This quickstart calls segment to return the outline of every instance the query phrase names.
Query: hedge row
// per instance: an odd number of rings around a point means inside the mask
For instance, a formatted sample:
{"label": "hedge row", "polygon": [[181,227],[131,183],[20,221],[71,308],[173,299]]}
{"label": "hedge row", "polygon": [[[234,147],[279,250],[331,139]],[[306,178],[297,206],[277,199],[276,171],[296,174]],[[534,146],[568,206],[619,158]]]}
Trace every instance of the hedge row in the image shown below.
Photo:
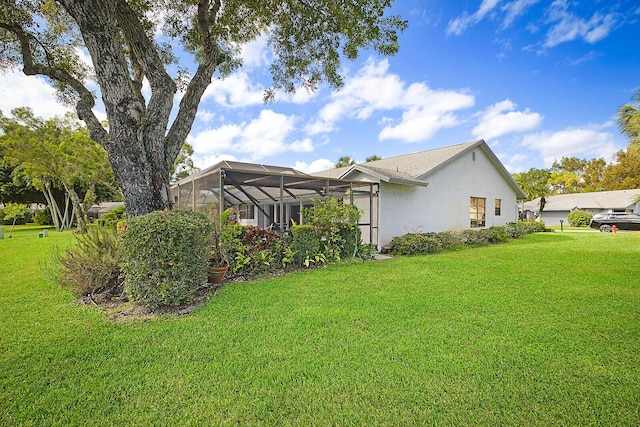
{"label": "hedge row", "polygon": [[504,226],[496,226],[485,229],[473,230],[454,231],[419,233],[410,233],[393,238],[385,252],[398,255],[408,255],[427,254],[449,250],[453,250],[467,246],[478,246],[505,242],[511,239],[519,238],[531,233],[552,231],[542,222],[528,222],[510,223]]}

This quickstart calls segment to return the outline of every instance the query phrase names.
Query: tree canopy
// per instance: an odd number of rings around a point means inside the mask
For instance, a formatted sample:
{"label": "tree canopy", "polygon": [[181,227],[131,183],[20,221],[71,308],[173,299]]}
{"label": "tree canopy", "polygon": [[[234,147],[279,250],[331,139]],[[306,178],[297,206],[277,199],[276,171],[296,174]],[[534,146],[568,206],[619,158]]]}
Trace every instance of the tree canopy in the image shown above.
{"label": "tree canopy", "polygon": [[356,162],[352,157],[348,156],[341,156],[338,160],[335,166],[337,168],[345,167],[354,165],[357,163]]}
{"label": "tree canopy", "polygon": [[[75,105],[78,116],[86,123],[91,137],[106,149],[117,180],[124,195],[128,214],[136,215],[171,206],[169,184],[171,169],[191,128],[202,96],[215,72],[225,75],[241,65],[239,53],[242,45],[261,36],[266,36],[275,58],[270,68],[274,84],[264,97],[271,100],[277,91],[293,92],[298,88],[314,89],[323,82],[337,88],[343,84],[340,68],[342,58],[355,59],[362,49],[371,49],[383,55],[394,55],[398,49],[398,32],[406,28],[406,22],[396,16],[384,16],[393,0],[360,0],[356,2],[336,2],[332,0],[183,0],[156,1],[148,0],[20,0],[0,2],[0,39],[4,45],[0,55],[0,66],[22,65],[25,75],[45,75],[58,90],[61,99]],[[95,99],[86,81],[90,74],[98,85],[109,123],[108,129],[103,127],[93,111]],[[192,55],[197,67],[189,70],[176,67],[175,46]],[[179,90],[183,93],[175,116],[171,115],[175,93]],[[93,66],[86,66],[78,57],[78,52],[88,52]],[[149,84],[151,95],[145,99],[142,90],[145,79]]]}
{"label": "tree canopy", "polygon": [[0,151],[7,158],[20,165],[35,187],[42,191],[50,208],[57,229],[69,228],[72,222],[69,210],[60,208],[53,194],[53,188],[60,188],[66,195],[75,215],[79,231],[85,231],[87,219],[87,210],[97,199],[96,194],[100,185],[107,190],[108,196],[113,196],[112,172],[108,162],[105,150],[89,138],[87,131],[77,120],[70,116],[45,120],[34,116],[30,109],[21,108],[13,110],[13,118],[5,117],[0,114],[0,128],[3,134],[0,138]]}

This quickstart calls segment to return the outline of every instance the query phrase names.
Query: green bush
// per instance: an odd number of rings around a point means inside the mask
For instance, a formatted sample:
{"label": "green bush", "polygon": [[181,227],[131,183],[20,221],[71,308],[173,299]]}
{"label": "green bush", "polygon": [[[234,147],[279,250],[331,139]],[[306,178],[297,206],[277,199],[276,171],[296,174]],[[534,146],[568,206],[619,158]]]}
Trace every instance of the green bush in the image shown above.
{"label": "green bush", "polygon": [[36,212],[33,218],[34,223],[37,225],[52,225],[53,223],[53,219],[50,212],[49,208],[45,208],[47,209],[41,210]]}
{"label": "green bush", "polygon": [[442,250],[443,246],[439,240],[428,233],[409,233],[401,236],[393,238],[390,244],[390,252],[394,254],[403,255],[409,255],[433,253]]}
{"label": "green bush", "polygon": [[318,235],[322,236],[321,244],[323,253],[329,257],[335,259],[351,258],[356,254],[361,238],[361,231],[357,225],[361,214],[355,205],[345,204],[343,200],[332,197],[320,199],[312,199],[312,206],[303,210],[303,217],[306,224],[314,226]]}
{"label": "green bush", "polygon": [[338,223],[332,227],[330,232],[326,241],[326,251],[328,255],[331,254],[338,259],[345,259],[353,257],[357,252],[357,248],[360,244],[361,240],[361,231],[357,225],[346,223]]}
{"label": "green bush", "polygon": [[468,229],[462,231],[459,233],[463,243],[470,246],[476,246],[485,245],[489,243],[487,236],[481,233],[482,230]]}
{"label": "green bush", "polygon": [[126,219],[125,212],[125,206],[119,206],[105,213],[104,213],[101,219],[104,225],[115,228],[119,222]]}
{"label": "green bush", "polygon": [[437,240],[440,242],[443,250],[454,250],[463,245],[463,241],[458,233],[452,231],[436,232],[424,233],[424,234]]}
{"label": "green bush", "polygon": [[102,293],[113,295],[121,294],[122,290],[120,247],[120,238],[113,229],[95,226],[97,227],[89,227],[86,234],[77,235],[77,245],[58,254],[56,258],[60,266],[60,280],[63,285],[71,288],[81,296]]}
{"label": "green bush", "polygon": [[576,210],[569,213],[567,217],[567,220],[571,226],[578,227],[588,227],[592,216],[593,215],[589,213],[581,210]]}
{"label": "green bush", "polygon": [[297,265],[303,265],[308,259],[312,259],[321,252],[321,246],[319,237],[314,226],[308,225],[299,225],[291,227],[292,241],[291,248],[294,253],[294,263]]}
{"label": "green bush", "polygon": [[128,295],[132,300],[141,302],[152,309],[178,306],[188,302],[199,288],[207,283],[207,275],[206,268],[209,256],[209,248],[212,242],[213,224],[204,214],[186,211],[162,211],[129,219],[123,238],[122,255],[123,260],[122,267],[125,274],[124,286]]}
{"label": "green bush", "polygon": [[499,243],[503,243],[508,241],[509,237],[505,227],[499,226],[492,226],[491,228],[478,230],[478,232],[486,241],[488,243],[494,244]]}
{"label": "green bush", "polygon": [[549,232],[553,230],[547,228],[544,222],[540,221],[520,221],[516,223],[508,223],[505,227],[505,229],[509,238],[520,238],[528,234],[539,232]]}

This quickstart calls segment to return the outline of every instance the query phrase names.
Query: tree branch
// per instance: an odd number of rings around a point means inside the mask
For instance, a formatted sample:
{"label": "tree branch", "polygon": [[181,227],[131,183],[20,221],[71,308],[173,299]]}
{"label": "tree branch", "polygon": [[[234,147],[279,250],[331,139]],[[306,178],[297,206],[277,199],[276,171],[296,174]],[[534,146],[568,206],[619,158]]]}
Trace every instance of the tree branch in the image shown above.
{"label": "tree branch", "polygon": [[170,170],[193,124],[201,98],[207,88],[216,69],[226,59],[224,54],[210,30],[215,21],[221,2],[217,0],[210,2],[206,0],[199,0],[197,14],[197,29],[203,46],[203,58],[187,87],[184,95],[180,102],[180,107],[177,115],[166,137],[166,144],[167,151],[165,160]]}
{"label": "tree branch", "polygon": [[35,63],[33,52],[31,49],[30,39],[42,46],[38,39],[27,32],[20,26],[0,22],[0,27],[16,35],[21,47],[21,54],[23,61],[23,71],[25,75],[43,75],[70,87],[78,94],[79,98],[76,105],[76,110],[79,118],[85,122],[94,140],[105,146],[108,142],[108,134],[91,109],[95,106],[95,101],[92,93],[85,87],[83,83],[72,75],[66,70],[52,66]]}

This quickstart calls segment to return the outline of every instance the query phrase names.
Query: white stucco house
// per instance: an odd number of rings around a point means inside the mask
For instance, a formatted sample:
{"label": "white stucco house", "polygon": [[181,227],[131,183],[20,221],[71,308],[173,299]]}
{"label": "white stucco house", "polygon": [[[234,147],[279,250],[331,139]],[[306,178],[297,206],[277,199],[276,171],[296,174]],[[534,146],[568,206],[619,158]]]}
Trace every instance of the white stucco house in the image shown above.
{"label": "white stucco house", "polygon": [[483,139],[466,143],[393,157],[324,172],[319,175],[374,183],[375,187],[372,208],[367,206],[367,200],[361,196],[354,201],[364,213],[363,221],[378,224],[373,242],[380,246],[388,243],[392,238],[409,232],[459,230],[496,226],[518,221],[517,201],[527,197]]}
{"label": "white stucco house", "polygon": [[635,202],[634,199],[640,195],[640,189],[633,190],[623,190],[583,193],[551,195],[545,198],[546,202],[542,213],[539,207],[540,197],[524,203],[524,209],[526,214],[530,217],[535,217],[543,221],[548,225],[560,225],[560,221],[568,224],[567,216],[571,211],[580,210],[588,212],[592,214],[601,213],[627,212],[632,213],[640,213],[640,202]]}
{"label": "white stucco house", "polygon": [[279,228],[286,228],[290,222],[305,223],[300,214],[304,206],[309,205],[313,197],[336,196],[356,205],[363,213],[360,224],[364,241],[381,247],[389,243],[392,238],[409,232],[459,230],[490,227],[518,221],[518,200],[526,199],[525,195],[483,139],[461,144],[398,156],[309,175],[291,168],[224,161],[180,181],[171,186],[174,202],[178,207],[206,212],[221,206],[234,206],[239,210],[242,223],[264,227],[275,225]]}

